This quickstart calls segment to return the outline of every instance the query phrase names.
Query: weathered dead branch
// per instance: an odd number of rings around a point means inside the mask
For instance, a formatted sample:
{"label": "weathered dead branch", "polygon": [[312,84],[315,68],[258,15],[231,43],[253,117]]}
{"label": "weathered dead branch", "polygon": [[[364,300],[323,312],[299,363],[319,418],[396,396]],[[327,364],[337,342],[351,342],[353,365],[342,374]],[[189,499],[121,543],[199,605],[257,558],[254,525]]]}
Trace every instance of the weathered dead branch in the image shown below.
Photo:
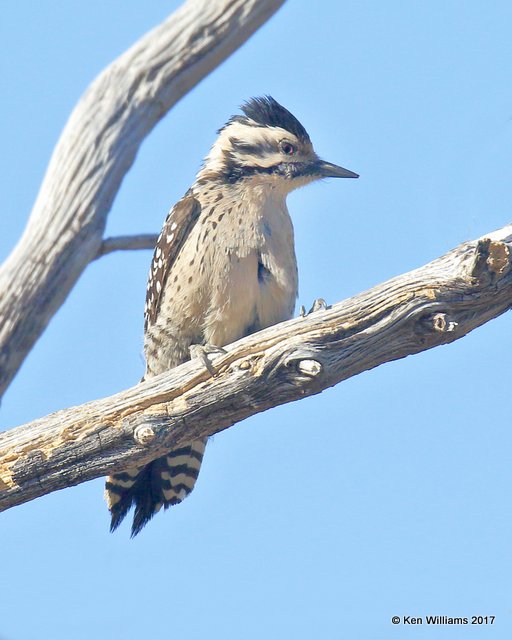
{"label": "weathered dead branch", "polygon": [[479,240],[463,244],[437,260],[324,310],[280,324],[227,346],[227,354],[214,361],[219,374],[212,378],[199,362],[189,362],[169,372],[113,396],[61,411],[0,435],[0,509],[6,509],[50,492],[100,476],[129,463],[154,457],[157,453],[177,446],[182,442],[218,432],[249,416],[275,406],[314,394],[368,369],[457,339],[510,308],[512,304],[512,224]]}
{"label": "weathered dead branch", "polygon": [[55,149],[23,236],[0,270],[0,397],[10,383],[26,356],[70,291],[85,268],[100,253],[107,215],[124,176],[129,169],[144,138],[175,103],[244,42],[283,4],[285,0],[189,0],[163,23],[146,35],[102,72],[84,94],[72,114]]}
{"label": "weathered dead branch", "polygon": [[157,234],[140,234],[138,235],[122,236],[110,237],[103,240],[98,251],[96,258],[99,258],[107,254],[117,251],[149,249],[154,249],[158,236]]}

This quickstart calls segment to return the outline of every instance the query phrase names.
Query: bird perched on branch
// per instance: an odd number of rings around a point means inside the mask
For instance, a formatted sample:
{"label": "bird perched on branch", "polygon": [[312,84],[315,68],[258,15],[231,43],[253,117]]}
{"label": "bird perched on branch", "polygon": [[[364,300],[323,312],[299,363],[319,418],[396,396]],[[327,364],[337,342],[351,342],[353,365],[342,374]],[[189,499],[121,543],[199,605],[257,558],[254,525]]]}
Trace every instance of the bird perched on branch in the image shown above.
{"label": "bird perched on branch", "polygon": [[[190,349],[205,358],[209,351],[292,317],[297,295],[298,280],[292,223],[286,205],[286,195],[296,188],[325,177],[356,178],[357,174],[320,159],[315,152],[305,128],[292,114],[271,97],[252,98],[241,107],[243,115],[235,115],[220,129],[218,137],[190,189],[171,209],[165,221],[154,252],[147,286],[144,347],[146,359],[145,379],[164,372],[190,359]],[[198,476],[207,438],[191,442],[147,464],[126,469],[109,477],[106,484],[106,498],[112,517],[110,530],[115,530],[134,504],[135,510],[131,536],[136,535],[161,507],[167,508],[182,501],[192,490]]]}

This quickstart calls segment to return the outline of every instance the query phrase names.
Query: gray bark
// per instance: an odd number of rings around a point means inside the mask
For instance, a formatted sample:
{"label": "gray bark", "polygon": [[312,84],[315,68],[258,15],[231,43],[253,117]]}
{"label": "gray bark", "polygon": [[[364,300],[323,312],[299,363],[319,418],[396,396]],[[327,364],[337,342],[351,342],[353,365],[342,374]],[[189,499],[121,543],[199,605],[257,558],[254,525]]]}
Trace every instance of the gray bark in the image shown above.
{"label": "gray bark", "polygon": [[109,253],[122,250],[154,249],[158,238],[158,234],[142,234],[134,236],[126,236],[110,237],[103,240],[97,253],[96,258],[99,258]]}
{"label": "gray bark", "polygon": [[227,353],[213,361],[217,374],[213,378],[199,361],[193,361],[111,397],[61,411],[0,435],[0,509],[6,509],[50,492],[101,476],[134,462],[147,460],[184,442],[218,432],[249,416],[275,406],[315,394],[348,378],[387,362],[459,339],[478,326],[505,312],[512,304],[512,224],[479,240],[463,244],[437,260],[324,310],[271,327],[228,346]]}
{"label": "gray bark", "polygon": [[55,149],[26,228],[20,240],[0,270],[0,397],[9,385],[26,356],[89,263],[101,252],[106,218],[124,176],[129,169],[144,138],[175,103],[244,42],[283,4],[285,0],[189,0],[163,23],[138,41],[135,45],[106,68],[87,90],[72,113]]}

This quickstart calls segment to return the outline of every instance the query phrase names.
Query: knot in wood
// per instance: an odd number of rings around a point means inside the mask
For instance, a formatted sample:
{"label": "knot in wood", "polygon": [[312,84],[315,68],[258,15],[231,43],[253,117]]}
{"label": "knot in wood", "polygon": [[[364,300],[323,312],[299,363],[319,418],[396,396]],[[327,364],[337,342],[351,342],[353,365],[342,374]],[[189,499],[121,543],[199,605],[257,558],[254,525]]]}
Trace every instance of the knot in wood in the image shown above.
{"label": "knot in wood", "polygon": [[136,428],[133,436],[135,441],[139,444],[145,446],[149,444],[154,440],[155,436],[155,432],[150,426],[146,425],[141,425]]}
{"label": "knot in wood", "polygon": [[323,367],[321,363],[316,360],[310,359],[305,359],[300,361],[297,365],[298,370],[305,375],[314,378],[319,375],[322,371]]}
{"label": "knot in wood", "polygon": [[458,322],[451,320],[447,314],[443,313],[437,313],[433,315],[432,320],[433,327],[435,331],[443,333],[446,332],[454,332],[458,325]]}

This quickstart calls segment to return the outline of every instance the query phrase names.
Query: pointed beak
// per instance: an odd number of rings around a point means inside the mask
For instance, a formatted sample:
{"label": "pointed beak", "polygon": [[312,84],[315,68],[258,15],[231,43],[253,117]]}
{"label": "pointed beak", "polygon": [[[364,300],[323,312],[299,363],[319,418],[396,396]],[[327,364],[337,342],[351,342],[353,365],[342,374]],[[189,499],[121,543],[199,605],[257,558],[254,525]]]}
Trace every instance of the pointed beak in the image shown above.
{"label": "pointed beak", "polygon": [[316,166],[316,170],[317,174],[321,177],[354,178],[358,178],[359,175],[349,170],[334,164],[325,161],[319,160]]}

